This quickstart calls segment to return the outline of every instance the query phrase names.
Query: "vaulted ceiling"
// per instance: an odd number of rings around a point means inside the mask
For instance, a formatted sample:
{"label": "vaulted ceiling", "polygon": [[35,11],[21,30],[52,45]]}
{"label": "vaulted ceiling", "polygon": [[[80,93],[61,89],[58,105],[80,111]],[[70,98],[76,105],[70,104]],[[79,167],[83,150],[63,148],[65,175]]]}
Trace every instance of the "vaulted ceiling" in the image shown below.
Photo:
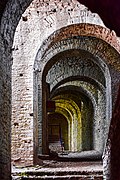
{"label": "vaulted ceiling", "polygon": [[[93,12],[98,13],[104,22],[105,25],[112,30],[113,30],[118,34],[116,35],[120,36],[120,0],[96,0],[98,1],[94,0],[78,0],[78,1],[86,6]],[[7,2],[11,0],[1,0],[0,3],[0,19],[3,13]]]}

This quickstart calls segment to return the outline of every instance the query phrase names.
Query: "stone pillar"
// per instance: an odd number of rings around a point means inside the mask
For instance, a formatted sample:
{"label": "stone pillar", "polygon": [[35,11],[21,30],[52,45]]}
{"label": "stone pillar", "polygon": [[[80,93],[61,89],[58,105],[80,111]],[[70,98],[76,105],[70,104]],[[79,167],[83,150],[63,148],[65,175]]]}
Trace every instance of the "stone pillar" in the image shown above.
{"label": "stone pillar", "polygon": [[6,41],[2,41],[2,39],[0,36],[0,179],[3,180],[9,180],[11,175],[11,165],[10,167],[11,161],[11,148],[10,144],[11,140],[11,57],[8,50],[7,43]]}
{"label": "stone pillar", "polygon": [[120,89],[119,87],[118,95],[114,110],[111,122],[109,136],[111,144],[111,148],[110,150],[111,154],[110,159],[110,180],[115,180],[116,178],[116,180],[120,178]]}
{"label": "stone pillar", "polygon": [[45,81],[43,81],[42,86],[42,116],[43,130],[43,134],[42,132],[43,136],[43,140],[42,138],[43,142],[42,140],[43,150],[43,154],[49,154],[48,145],[48,124],[47,111],[46,107],[47,97],[47,93],[48,89],[47,85]]}
{"label": "stone pillar", "polygon": [[103,159],[104,175],[104,179],[107,180],[116,180],[120,178],[120,86],[119,89],[117,99],[112,116],[108,138],[107,144]]}

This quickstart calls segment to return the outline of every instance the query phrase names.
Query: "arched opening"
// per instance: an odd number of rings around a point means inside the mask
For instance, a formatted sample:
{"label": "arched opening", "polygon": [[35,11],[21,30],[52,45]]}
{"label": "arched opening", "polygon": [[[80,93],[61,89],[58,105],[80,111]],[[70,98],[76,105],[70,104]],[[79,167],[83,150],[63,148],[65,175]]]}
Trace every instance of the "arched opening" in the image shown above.
{"label": "arched opening", "polygon": [[61,114],[56,112],[56,113],[49,114],[48,117],[48,137],[49,147],[50,151],[53,151],[58,152],[58,153],[63,151],[63,147],[64,149],[65,150],[69,150],[69,146],[68,141],[69,143],[68,136],[69,136],[68,131],[68,124],[67,120],[64,115]]}
{"label": "arched opening", "polygon": [[69,148],[68,151],[71,152],[77,152],[93,150],[93,109],[92,104],[88,97],[81,93],[78,87],[72,86],[66,86],[56,90],[56,92],[52,93],[52,100],[54,100],[55,101],[56,109],[55,111],[60,111],[66,118],[68,122],[68,130],[69,128],[68,135]]}
{"label": "arched opening", "polygon": [[[107,118],[107,111],[109,108],[111,102],[106,100],[108,97],[106,95],[108,91],[107,88],[110,90],[110,86],[106,88],[106,84],[111,81],[107,75],[107,80],[105,74],[109,72],[106,66],[101,59],[99,60],[86,51],[73,49],[64,51],[52,57],[45,65],[42,76],[42,108],[43,126],[45,126],[47,130],[47,122],[48,121],[44,122],[46,118],[46,113],[45,104],[53,95],[56,89],[59,93],[61,88],[65,89],[68,85],[68,92],[75,92],[66,96],[69,100],[69,104],[72,99],[72,105],[76,103],[79,113],[76,114],[78,115],[80,114],[80,131],[75,130],[81,134],[72,138],[72,143],[76,138],[81,139],[79,144],[76,143],[75,147],[71,148],[71,150],[80,152],[87,150],[93,150],[99,152],[99,156],[102,156],[103,151],[106,137],[106,129],[108,125]],[[49,153],[47,140],[48,138],[44,127],[43,134],[43,149],[42,153]],[[81,89],[82,93],[77,94],[75,88]],[[65,96],[63,92],[61,95],[61,98]],[[72,87],[74,90],[71,91],[70,87]],[[68,110],[69,105],[66,106]],[[49,85],[49,90],[47,85],[46,84]],[[65,106],[65,100],[64,102],[64,108]],[[74,93],[74,98],[72,97]],[[76,116],[77,120],[79,118]],[[86,100],[86,104],[84,103]],[[75,115],[75,111],[73,114]],[[81,113],[82,109],[82,115]],[[79,148],[76,147],[79,146]],[[94,158],[94,152],[93,155]]]}

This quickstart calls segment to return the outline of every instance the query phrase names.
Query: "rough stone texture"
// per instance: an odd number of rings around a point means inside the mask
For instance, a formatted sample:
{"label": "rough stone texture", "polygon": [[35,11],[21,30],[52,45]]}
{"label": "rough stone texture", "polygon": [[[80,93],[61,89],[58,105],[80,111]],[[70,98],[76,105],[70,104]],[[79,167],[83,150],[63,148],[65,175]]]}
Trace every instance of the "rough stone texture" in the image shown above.
{"label": "rough stone texture", "polygon": [[71,76],[86,76],[97,81],[101,83],[101,85],[105,86],[105,79],[103,73],[97,64],[94,63],[94,59],[90,59],[90,55],[88,55],[88,58],[85,51],[82,55],[82,50],[80,54],[81,55],[79,58],[79,55],[76,57],[75,58],[73,54],[73,57],[64,58],[61,59],[53,65],[51,69],[49,70],[46,78],[47,82],[49,82],[51,90],[58,82],[59,82]]}
{"label": "rough stone texture", "polygon": [[118,53],[120,50],[119,43],[119,39],[117,38],[115,34],[108,29],[101,26],[97,25],[83,23],[81,24],[74,24],[70,26],[65,27],[58,30],[52,34],[43,42],[41,47],[40,48],[40,55],[38,55],[42,58],[49,49],[56,43],[65,39],[68,39],[75,36],[75,37],[80,36],[84,36],[97,37],[95,38],[101,39],[109,44],[116,49],[117,49]]}
{"label": "rough stone texture", "polygon": [[[83,4],[89,8],[92,12],[98,13],[107,27],[112,30],[116,30],[114,31],[117,32],[117,36],[120,36],[119,27],[119,10],[120,12],[119,7],[120,9],[119,4],[120,4],[119,0],[112,0],[109,2],[110,1],[105,1],[103,2],[102,0],[98,0],[98,2],[97,2],[94,0],[87,1],[83,0],[79,0],[77,1]],[[5,8],[5,6],[8,1],[9,0],[3,0],[5,1],[1,1],[0,4],[1,14],[0,19]],[[99,3],[99,7],[98,5]],[[25,2],[26,4],[26,1]]]}
{"label": "rough stone texture", "polygon": [[[15,44],[13,47],[14,53],[14,57],[17,57],[22,63],[22,61],[28,63],[27,59],[29,59],[30,66],[32,67],[34,62],[35,57],[37,53],[37,51],[42,43],[43,40],[48,37],[51,33],[55,31],[55,30],[67,25],[69,25],[73,22],[68,21],[68,11],[61,10],[61,13],[65,15],[63,17],[61,14],[60,18],[67,16],[66,21],[65,19],[59,20],[59,15],[58,17],[59,12],[54,12],[51,7],[47,13],[46,8],[43,8],[42,14],[42,18],[40,12],[38,13],[40,7],[36,6],[36,4],[32,3],[29,9],[24,13],[19,26],[18,27],[16,33],[16,37]],[[118,48],[118,44],[117,39],[114,34],[110,33],[110,31],[102,27],[89,25],[80,25],[82,26],[72,25],[74,26],[64,28],[57,32],[59,34],[58,37],[55,33],[47,39],[44,43],[43,47],[41,48],[40,55],[37,55],[36,62],[41,59],[41,55],[43,58],[43,54],[46,59],[48,59],[52,58],[53,54],[53,50],[55,50],[56,54],[66,48],[59,48],[61,45],[61,47],[67,42],[63,41],[59,41],[64,39],[69,38],[72,36],[84,35],[85,36],[95,36],[102,39],[116,48]],[[101,41],[98,42],[96,39],[94,44],[94,48],[96,48],[96,44],[98,45],[97,46],[101,52],[101,55],[99,55],[100,52],[96,52],[97,56],[100,56],[101,59],[106,59],[107,57],[107,62],[108,64],[108,60],[112,65],[112,61],[114,61],[115,57],[113,57],[113,60],[109,60],[110,58],[112,59],[112,56],[108,57],[111,52],[109,52],[109,45],[108,47],[104,44],[101,48]],[[87,50],[95,55],[94,51],[90,49],[90,45],[92,44],[92,40],[91,39],[91,43],[89,41],[88,45],[88,47],[84,49]],[[85,16],[81,22],[80,18],[77,22],[77,23],[82,22],[88,22],[93,23],[93,21],[91,22],[89,18],[86,20]],[[40,111],[38,114],[39,118],[39,126],[42,127],[41,120],[41,115],[39,115]],[[53,22],[51,22],[50,18],[51,16],[56,17],[57,17],[57,22],[55,18]],[[28,72],[30,77],[31,75],[32,77],[32,73],[31,69],[25,71]],[[42,131],[41,129],[37,127],[36,129],[39,129],[39,136],[40,136]],[[68,45],[69,45],[71,46],[72,40],[68,41]],[[46,22],[46,18],[50,19],[44,25],[44,21]],[[39,24],[36,29],[37,30],[34,30],[34,26]],[[20,38],[19,34],[20,30],[22,32],[23,32]],[[39,147],[41,143],[41,138],[39,137]],[[44,66],[40,63],[42,70]],[[41,17],[43,21],[39,21],[40,17]],[[34,51],[30,51],[30,46],[33,50]],[[46,51],[48,55],[48,58],[45,54]],[[38,109],[41,109],[41,103],[39,107]],[[38,133],[35,129],[35,134],[38,134]],[[76,46],[75,45],[74,41],[72,46]],[[76,11],[75,17],[76,19],[76,15],[78,11]],[[86,37],[86,42],[88,42],[89,40],[88,41]],[[58,51],[56,51],[57,47],[58,46]],[[45,4],[43,3],[43,6],[47,5]],[[85,9],[84,12],[88,12]],[[23,36],[25,32],[26,36]],[[58,41],[58,45],[55,44]],[[44,60],[44,63],[46,63],[46,60]],[[116,66],[117,69],[120,66]],[[45,33],[43,30],[46,29]],[[68,50],[69,49],[71,48],[68,46]],[[59,24],[55,24],[58,22],[59,22]],[[78,10],[80,9],[77,6]],[[33,43],[34,45],[34,50],[33,47]],[[39,71],[41,69],[39,68],[38,68]],[[90,15],[86,13],[88,16]],[[44,14],[45,18],[43,18]],[[42,23],[42,27],[41,25],[40,23]],[[33,37],[33,33],[34,31],[34,35]],[[84,47],[84,43],[83,41],[83,45]],[[36,104],[36,108],[37,110],[37,106]],[[36,119],[38,118],[36,115]],[[32,91],[32,87],[31,90],[29,91]],[[74,15],[73,18],[74,20]],[[106,52],[107,49],[107,54]],[[117,56],[116,59],[118,58]],[[34,68],[37,69],[36,67]],[[37,138],[36,141],[37,143]]]}

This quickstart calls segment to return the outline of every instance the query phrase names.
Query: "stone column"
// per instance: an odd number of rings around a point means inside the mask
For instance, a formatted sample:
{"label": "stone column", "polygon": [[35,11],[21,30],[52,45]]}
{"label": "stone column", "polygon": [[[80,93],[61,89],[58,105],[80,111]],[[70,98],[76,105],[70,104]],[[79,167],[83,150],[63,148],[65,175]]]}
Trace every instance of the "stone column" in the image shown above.
{"label": "stone column", "polygon": [[112,116],[112,118],[109,131],[108,139],[105,152],[103,158],[104,175],[104,179],[107,180],[116,180],[120,178],[120,86],[119,89],[118,94],[114,109]]}
{"label": "stone column", "polygon": [[7,45],[7,41],[6,41],[0,37],[0,179],[3,180],[9,180],[11,175],[11,165],[10,167],[11,161],[11,121],[11,71],[12,59]]}

